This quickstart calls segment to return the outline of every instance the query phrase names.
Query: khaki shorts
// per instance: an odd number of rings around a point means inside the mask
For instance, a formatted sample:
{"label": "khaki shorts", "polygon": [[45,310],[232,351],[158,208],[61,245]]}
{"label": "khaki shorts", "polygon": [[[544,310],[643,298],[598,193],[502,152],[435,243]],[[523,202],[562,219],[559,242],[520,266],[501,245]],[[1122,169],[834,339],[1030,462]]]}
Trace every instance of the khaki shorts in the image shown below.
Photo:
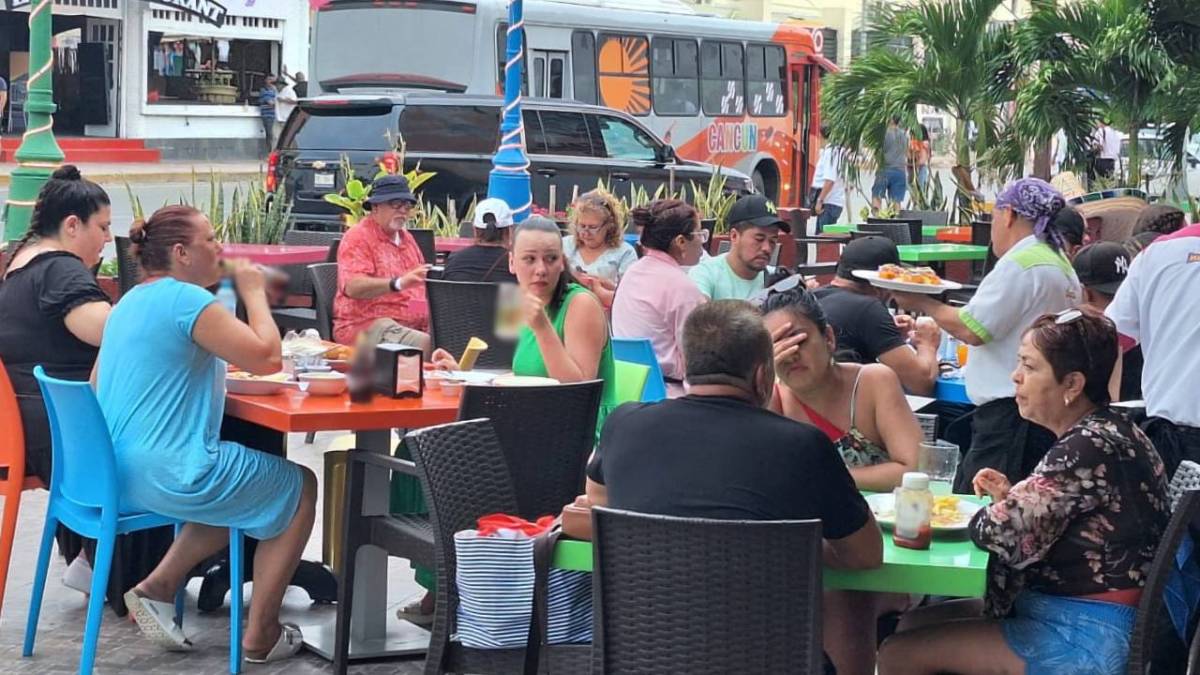
{"label": "khaki shorts", "polygon": [[365,332],[368,347],[373,349],[377,344],[398,344],[421,348],[427,359],[430,355],[432,350],[431,338],[427,333],[404,326],[389,318],[381,318],[373,322]]}

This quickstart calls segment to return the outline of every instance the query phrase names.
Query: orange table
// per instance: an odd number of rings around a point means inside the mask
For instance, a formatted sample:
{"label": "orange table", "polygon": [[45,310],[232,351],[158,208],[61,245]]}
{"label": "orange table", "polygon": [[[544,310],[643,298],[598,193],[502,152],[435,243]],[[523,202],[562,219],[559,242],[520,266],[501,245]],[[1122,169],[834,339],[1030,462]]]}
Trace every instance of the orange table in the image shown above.
{"label": "orange table", "polygon": [[935,237],[939,242],[969,244],[972,243],[972,228],[968,227],[948,227],[940,230]]}
{"label": "orange table", "polygon": [[[225,410],[228,429],[230,420],[243,431],[261,438],[274,432],[282,437],[266,443],[267,447],[286,447],[286,433],[346,430],[355,432],[357,450],[391,454],[391,429],[412,429],[454,421],[458,415],[459,397],[443,395],[440,391],[427,393],[421,399],[393,399],[377,395],[368,403],[351,403],[347,394],[336,397],[309,396],[293,389],[271,396],[227,395]],[[354,608],[351,623],[350,659],[358,659],[423,654],[428,650],[429,631],[396,619],[387,610],[388,556],[377,547],[365,547],[358,553]],[[364,514],[387,514],[389,507],[390,483],[388,474],[377,471],[366,473],[364,489]],[[328,659],[332,659],[335,635],[335,620],[326,623],[302,626],[305,646]]]}

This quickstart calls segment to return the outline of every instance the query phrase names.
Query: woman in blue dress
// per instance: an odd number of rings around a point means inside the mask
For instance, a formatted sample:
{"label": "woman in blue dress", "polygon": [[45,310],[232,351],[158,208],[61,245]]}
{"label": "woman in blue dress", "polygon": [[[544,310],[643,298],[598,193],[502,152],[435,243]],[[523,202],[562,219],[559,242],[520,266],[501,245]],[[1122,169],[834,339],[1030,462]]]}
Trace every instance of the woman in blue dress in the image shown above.
{"label": "woman in blue dress", "polygon": [[144,633],[167,648],[184,649],[191,645],[173,620],[172,597],[195,565],[228,545],[228,527],[238,528],[259,541],[254,560],[254,590],[243,644],[247,661],[274,661],[294,654],[302,644],[298,628],[278,623],[281,601],[312,530],[317,485],[312,472],[283,458],[219,440],[227,362],[259,376],[281,370],[280,336],[268,308],[262,271],[249,264],[234,264],[234,277],[249,323],[241,323],[205,289],[221,281],[220,246],[206,217],[190,207],[172,206],[157,210],[144,225],[135,224],[129,235],[146,276],[113,310],[108,321],[98,360],[98,396],[113,438],[125,507],[175,517],[187,523],[158,567],[126,595],[126,603]]}

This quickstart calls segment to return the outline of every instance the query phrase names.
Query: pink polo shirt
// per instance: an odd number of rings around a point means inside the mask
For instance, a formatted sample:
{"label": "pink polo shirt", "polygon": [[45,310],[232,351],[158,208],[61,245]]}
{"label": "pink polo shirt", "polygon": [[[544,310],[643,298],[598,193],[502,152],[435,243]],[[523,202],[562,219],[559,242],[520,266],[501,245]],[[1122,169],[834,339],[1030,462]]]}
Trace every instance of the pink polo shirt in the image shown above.
{"label": "pink polo shirt", "polygon": [[622,278],[612,306],[612,327],[614,336],[624,338],[650,338],[665,378],[684,380],[685,364],[681,348],[681,340],[684,322],[692,310],[707,300],[680,265],[666,253],[648,248],[644,256],[629,267]]}

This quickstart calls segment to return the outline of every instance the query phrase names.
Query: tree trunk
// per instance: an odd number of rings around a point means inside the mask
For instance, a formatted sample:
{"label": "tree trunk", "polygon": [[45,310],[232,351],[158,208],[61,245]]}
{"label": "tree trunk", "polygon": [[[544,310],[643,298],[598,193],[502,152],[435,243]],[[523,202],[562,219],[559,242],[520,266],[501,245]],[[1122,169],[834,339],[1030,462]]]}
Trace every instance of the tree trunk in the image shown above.
{"label": "tree trunk", "polygon": [[1128,148],[1129,165],[1126,185],[1137,188],[1140,188],[1141,172],[1141,152],[1139,140],[1140,125],[1136,122],[1132,122],[1130,126],[1129,131]]}
{"label": "tree trunk", "polygon": [[964,115],[956,118],[955,151],[955,160],[957,165],[967,167],[971,167],[969,132],[969,118]]}
{"label": "tree trunk", "polygon": [[1051,144],[1048,139],[1037,144],[1034,149],[1033,162],[1033,176],[1049,181],[1051,177]]}

